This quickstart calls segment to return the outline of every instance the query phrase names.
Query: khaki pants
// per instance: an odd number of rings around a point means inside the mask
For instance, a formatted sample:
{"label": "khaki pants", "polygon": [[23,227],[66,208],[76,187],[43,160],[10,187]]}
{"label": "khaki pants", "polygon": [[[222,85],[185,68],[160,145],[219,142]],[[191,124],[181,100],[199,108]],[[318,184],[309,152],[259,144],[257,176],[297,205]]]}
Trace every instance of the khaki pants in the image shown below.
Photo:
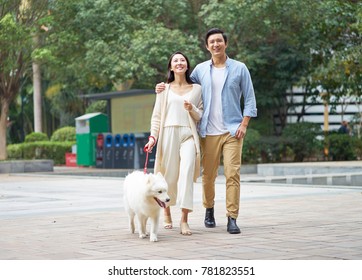
{"label": "khaki pants", "polygon": [[202,164],[202,174],[203,196],[203,204],[205,208],[210,208],[214,207],[215,191],[215,180],[218,174],[218,169],[220,162],[221,155],[223,156],[224,168],[224,172],[226,179],[226,207],[227,213],[226,215],[236,219],[238,217],[240,197],[240,171],[242,151],[243,139],[238,140],[229,133],[223,135],[207,136],[205,138],[201,138],[201,152],[202,156],[201,160]]}
{"label": "khaki pants", "polygon": [[182,127],[172,126],[170,127],[165,127],[164,130],[162,146],[162,152],[163,158],[161,168],[165,171],[164,174],[165,179],[168,184],[168,194],[170,198],[169,206],[173,206],[178,204],[180,208],[188,209],[190,212],[193,211],[193,181],[195,164],[196,152],[195,142],[190,127]]}

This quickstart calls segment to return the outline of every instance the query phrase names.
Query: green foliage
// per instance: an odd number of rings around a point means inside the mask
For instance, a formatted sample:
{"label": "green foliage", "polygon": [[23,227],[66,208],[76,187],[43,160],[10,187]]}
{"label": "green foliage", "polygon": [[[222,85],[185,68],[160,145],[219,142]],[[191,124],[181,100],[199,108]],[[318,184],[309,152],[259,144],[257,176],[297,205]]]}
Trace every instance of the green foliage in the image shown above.
{"label": "green foliage", "polygon": [[357,97],[362,95],[362,46],[361,41],[362,35],[360,26],[362,11],[362,7],[361,3],[353,3],[350,1],[344,1],[330,0],[328,1],[321,1],[317,10],[320,20],[314,24],[317,32],[324,35],[315,40],[315,48],[316,52],[313,53],[311,62],[313,68],[310,72],[310,79],[313,85],[317,86],[327,93],[326,100],[337,100],[343,96],[352,96]]}
{"label": "green foliage", "polygon": [[99,100],[91,103],[87,108],[85,114],[99,112],[106,114],[107,114],[107,101],[103,100]]}
{"label": "green foliage", "polygon": [[304,160],[304,158],[309,157],[313,155],[317,152],[322,150],[322,142],[318,138],[322,133],[321,127],[317,124],[305,122],[300,123],[288,124],[285,128],[282,133],[283,140],[286,146],[287,146],[293,151],[294,155],[294,161],[300,162]]}
{"label": "green foliage", "polygon": [[78,116],[84,113],[83,103],[82,100],[78,97],[76,93],[72,91],[68,91],[61,88],[57,87],[59,85],[55,85],[52,87],[50,87],[46,93],[46,97],[50,104],[50,112],[54,114],[55,116],[59,116],[59,126],[69,126],[74,125],[74,119]]}
{"label": "green foliage", "polygon": [[76,131],[75,127],[74,127],[66,126],[68,127],[64,127],[60,128],[53,133],[51,137],[50,141],[55,142],[75,142],[76,140]]}
{"label": "green foliage", "polygon": [[7,151],[8,159],[18,160],[23,158],[23,144],[9,144],[7,147]]}
{"label": "green foliage", "polygon": [[281,137],[273,136],[264,136],[260,138],[259,143],[260,147],[261,161],[264,163],[271,163],[278,162],[282,161],[283,155],[283,148],[285,148],[282,141]]}
{"label": "green foliage", "polygon": [[39,31],[38,26],[38,22],[47,12],[48,0],[28,1],[13,0],[15,1],[2,1],[0,5],[0,97],[0,115],[0,159],[6,159],[6,145],[7,141],[6,134],[6,121],[8,117],[9,108],[21,91],[21,87],[28,74],[31,73],[30,66],[32,62],[31,53],[38,46],[33,44],[33,35]]}
{"label": "green foliage", "polygon": [[74,146],[74,142],[65,141],[65,142],[40,141],[38,142],[34,142],[8,145],[7,149],[8,155],[8,159],[24,159],[28,160],[35,159],[50,159],[54,161],[54,163],[58,165],[65,164],[65,153],[70,152],[73,144]]}
{"label": "green foliage", "polygon": [[[26,50],[25,48],[30,46],[30,37],[27,33],[27,29],[25,26],[18,24],[18,23],[12,14],[11,10],[9,10],[9,13],[5,14],[0,20],[0,45],[1,53],[0,51],[1,64],[1,68],[0,73],[6,74],[8,75],[10,71],[19,66],[16,59],[18,55]],[[29,59],[29,56],[24,56],[24,59]]]}
{"label": "green foliage", "polygon": [[[54,57],[58,57],[58,62],[52,70],[56,72],[54,76],[61,83],[66,83],[76,89],[102,88],[108,85],[118,85],[136,81],[138,86],[149,87],[154,86],[155,80],[164,79],[168,57],[176,50],[188,52],[193,60],[201,54],[198,44],[198,38],[194,35],[188,35],[189,31],[186,27],[193,26],[187,19],[191,8],[188,1],[165,1],[161,0],[147,1],[103,1],[83,0],[81,1],[58,1],[54,3],[52,13],[54,21],[47,40]],[[170,14],[177,14],[177,22]]]}
{"label": "green foliage", "polygon": [[284,97],[284,93],[296,85],[306,88],[305,96],[319,95],[319,91],[313,91],[309,89],[323,86],[323,90],[338,96],[342,94],[362,96],[362,47],[361,26],[362,4],[358,1],[348,1],[330,0],[322,1],[306,0],[302,1],[274,0],[245,1],[231,0],[219,1],[213,0],[202,6],[200,15],[207,26],[218,26],[228,31],[229,39],[228,54],[246,63],[250,69],[257,95],[258,111],[262,114],[268,114],[271,119],[277,116],[282,128],[286,125],[286,112],[293,104]]}
{"label": "green foliage", "polygon": [[258,163],[260,160],[260,155],[261,149],[259,139],[260,141],[260,133],[256,130],[249,128],[247,131],[246,135],[243,142],[243,149],[242,158],[244,163]]}
{"label": "green foliage", "polygon": [[38,132],[33,132],[31,133],[27,135],[26,134],[25,141],[26,143],[33,142],[41,141],[45,141],[49,140],[48,136],[44,133]]}
{"label": "green foliage", "polygon": [[328,136],[329,146],[329,156],[335,161],[356,160],[358,155],[360,156],[362,143],[361,140],[356,137],[352,137],[346,134],[337,134],[337,133]]}

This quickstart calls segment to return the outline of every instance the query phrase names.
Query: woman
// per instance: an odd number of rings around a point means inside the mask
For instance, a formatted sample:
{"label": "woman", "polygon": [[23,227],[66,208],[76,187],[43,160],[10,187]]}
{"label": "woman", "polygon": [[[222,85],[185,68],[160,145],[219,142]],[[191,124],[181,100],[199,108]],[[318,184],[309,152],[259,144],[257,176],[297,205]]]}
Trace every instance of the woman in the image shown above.
{"label": "woman", "polygon": [[170,202],[168,207],[164,211],[164,227],[167,229],[172,229],[172,221],[170,207],[178,204],[181,210],[180,233],[184,235],[191,235],[192,233],[188,224],[188,213],[193,211],[193,185],[200,173],[200,155],[199,140],[197,132],[197,123],[201,118],[203,110],[203,106],[201,94],[201,85],[193,84],[190,78],[190,64],[188,59],[182,52],[177,52],[171,55],[168,64],[167,82],[165,90],[156,96],[156,101],[151,120],[151,133],[146,147],[150,152],[157,142],[157,146],[155,166],[155,173],[160,171],[164,176],[169,186],[168,193],[170,197]]}

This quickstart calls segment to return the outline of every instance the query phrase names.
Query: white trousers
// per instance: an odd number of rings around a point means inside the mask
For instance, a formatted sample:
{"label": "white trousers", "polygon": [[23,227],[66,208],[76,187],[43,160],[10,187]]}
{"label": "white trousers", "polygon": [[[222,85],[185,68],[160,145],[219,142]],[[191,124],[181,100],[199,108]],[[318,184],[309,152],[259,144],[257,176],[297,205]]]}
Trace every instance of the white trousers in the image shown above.
{"label": "white trousers", "polygon": [[170,197],[170,206],[179,205],[180,208],[188,209],[190,212],[193,211],[193,182],[196,153],[195,142],[193,138],[191,130],[189,127],[176,126],[164,127],[162,146],[162,170],[164,170],[164,176],[168,184],[168,193]]}

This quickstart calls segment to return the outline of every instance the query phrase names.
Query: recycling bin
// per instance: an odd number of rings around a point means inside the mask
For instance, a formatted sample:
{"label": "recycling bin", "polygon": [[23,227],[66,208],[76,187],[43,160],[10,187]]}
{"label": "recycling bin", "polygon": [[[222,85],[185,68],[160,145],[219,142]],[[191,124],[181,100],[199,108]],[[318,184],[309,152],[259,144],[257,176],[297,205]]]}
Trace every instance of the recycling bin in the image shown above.
{"label": "recycling bin", "polygon": [[135,169],[135,143],[136,139],[134,134],[132,132],[130,135],[129,133],[128,143],[127,150],[128,148],[127,161],[127,168]]}
{"label": "recycling bin", "polygon": [[113,135],[111,134],[104,134],[104,157],[103,168],[110,169],[114,168],[113,167],[114,150],[113,147]]}
{"label": "recycling bin", "polygon": [[75,118],[76,126],[76,133],[77,155],[77,166],[96,166],[96,140],[98,133],[108,132],[108,118],[105,114],[99,113],[91,113]]}
{"label": "recycling bin", "polygon": [[[136,137],[136,147],[135,152],[136,150],[135,159],[135,168],[138,169],[143,168],[145,167],[147,154],[144,150],[144,146],[148,143],[148,138],[150,134],[151,133],[145,133],[141,134],[137,134]],[[147,170],[149,168],[154,168],[156,149],[157,149],[157,145],[153,147],[152,152],[148,154]]]}
{"label": "recycling bin", "polygon": [[113,161],[113,168],[122,168],[122,157],[123,147],[122,138],[120,134],[116,134],[114,137],[113,150],[114,148],[113,156],[114,154]]}
{"label": "recycling bin", "polygon": [[96,168],[103,168],[103,166],[104,158],[103,160],[104,154],[104,135],[102,134],[98,134],[96,140]]}
{"label": "recycling bin", "polygon": [[128,152],[129,138],[129,134],[123,134],[121,142],[121,155],[120,168],[128,168]]}

